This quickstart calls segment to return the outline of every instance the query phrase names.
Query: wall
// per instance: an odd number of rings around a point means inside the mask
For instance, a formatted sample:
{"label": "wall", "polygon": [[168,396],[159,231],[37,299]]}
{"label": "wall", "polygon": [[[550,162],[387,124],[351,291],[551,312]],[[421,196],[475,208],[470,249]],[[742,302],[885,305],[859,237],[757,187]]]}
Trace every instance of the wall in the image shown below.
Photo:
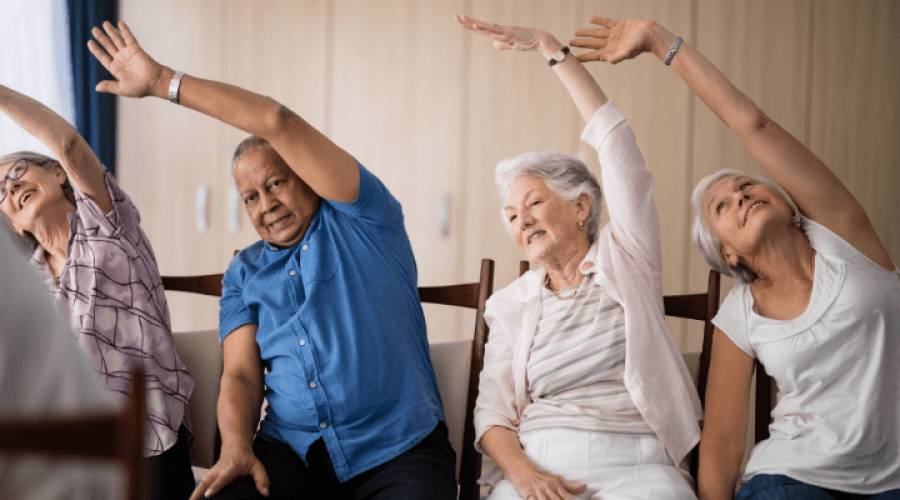
{"label": "wall", "polygon": [[[827,0],[626,0],[549,2],[538,0],[356,1],[120,0],[120,13],[147,51],[161,62],[192,75],[233,83],[273,97],[289,106],[353,154],[386,183],[402,203],[423,286],[477,280],[480,258],[496,259],[496,289],[514,280],[522,254],[501,227],[492,171],[498,160],[530,150],[554,150],[577,155],[599,173],[595,153],[578,139],[584,123],[552,71],[536,53],[496,52],[488,40],[457,27],[451,16],[460,11],[490,21],[543,27],[565,42],[592,16],[656,19],[701,50],[773,118],[821,157],[862,203],[893,258],[900,261],[900,175],[894,167],[900,163],[900,64],[900,2],[894,0],[831,1]],[[237,232],[228,230],[229,159],[234,147],[245,134],[206,117],[156,100],[119,100],[118,163],[120,181],[143,213],[143,226],[153,242],[163,274],[198,274],[224,271],[233,252],[257,239],[246,218]],[[690,191],[701,177],[726,166],[762,173],[743,146],[670,69],[650,55],[613,66],[594,62],[588,68],[629,120],[656,181],[656,199],[662,216],[665,293],[702,291],[708,268],[689,241]],[[175,329],[210,328],[217,324],[216,300],[169,295]],[[426,309],[431,340],[462,339],[470,334],[471,316]],[[201,183],[210,187],[210,229],[202,234],[194,225],[195,194]],[[701,333],[695,326],[672,321],[672,331],[682,348],[697,349]],[[449,198],[449,233],[442,236],[438,226],[439,204]]]}

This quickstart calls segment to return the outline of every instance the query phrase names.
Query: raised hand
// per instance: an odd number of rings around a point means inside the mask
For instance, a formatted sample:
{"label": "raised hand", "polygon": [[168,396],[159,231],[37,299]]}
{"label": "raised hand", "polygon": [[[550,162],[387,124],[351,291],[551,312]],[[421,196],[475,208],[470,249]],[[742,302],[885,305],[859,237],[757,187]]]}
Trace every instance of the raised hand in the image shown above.
{"label": "raised hand", "polygon": [[538,49],[541,43],[548,35],[545,31],[531,28],[491,24],[457,13],[454,17],[457,22],[465,28],[494,40],[494,46],[501,50],[516,50],[525,51]]}
{"label": "raised hand", "polygon": [[163,73],[165,67],[156,62],[142,49],[124,21],[120,21],[118,29],[108,21],[103,23],[105,33],[95,26],[92,31],[95,40],[88,41],[88,47],[91,52],[116,80],[99,82],[96,87],[97,92],[105,92],[127,97],[143,97],[149,95],[158,95]]}
{"label": "raised hand", "polygon": [[582,62],[602,60],[615,64],[621,61],[634,58],[644,52],[652,51],[653,30],[657,23],[650,21],[618,21],[603,17],[591,17],[590,22],[603,28],[580,29],[575,31],[575,36],[587,38],[577,38],[570,41],[571,46],[592,49],[592,51],[578,55],[577,59]]}

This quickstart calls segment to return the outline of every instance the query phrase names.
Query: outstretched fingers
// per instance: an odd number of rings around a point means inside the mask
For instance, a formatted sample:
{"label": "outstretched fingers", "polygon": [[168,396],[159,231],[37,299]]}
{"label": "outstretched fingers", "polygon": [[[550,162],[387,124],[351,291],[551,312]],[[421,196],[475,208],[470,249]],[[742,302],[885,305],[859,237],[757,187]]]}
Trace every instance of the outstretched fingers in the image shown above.
{"label": "outstretched fingers", "polygon": [[604,28],[611,29],[617,25],[620,22],[609,18],[598,16],[593,16],[588,20],[593,24],[603,26]]}
{"label": "outstretched fingers", "polygon": [[113,41],[102,30],[97,27],[93,27],[91,32],[95,39],[98,44],[103,48],[110,58],[110,60],[115,57],[115,56],[118,51],[118,49]]}
{"label": "outstretched fingers", "polygon": [[123,21],[119,21],[119,29],[122,35],[124,41],[126,45],[138,44],[136,39],[125,22]]}
{"label": "outstretched fingers", "polygon": [[484,36],[493,37],[493,35],[503,35],[503,28],[499,26],[490,24],[461,14],[456,14],[454,17],[457,22],[465,28],[478,33]]}
{"label": "outstretched fingers", "polygon": [[104,21],[103,26],[104,30],[109,37],[115,45],[117,50],[121,50],[125,48],[126,44],[124,40],[118,30],[113,24],[108,21]]}
{"label": "outstretched fingers", "polygon": [[[113,58],[106,50],[93,40],[88,40],[87,45],[89,50],[106,69],[109,70],[110,63],[112,62]],[[94,30],[98,30],[95,27]]]}

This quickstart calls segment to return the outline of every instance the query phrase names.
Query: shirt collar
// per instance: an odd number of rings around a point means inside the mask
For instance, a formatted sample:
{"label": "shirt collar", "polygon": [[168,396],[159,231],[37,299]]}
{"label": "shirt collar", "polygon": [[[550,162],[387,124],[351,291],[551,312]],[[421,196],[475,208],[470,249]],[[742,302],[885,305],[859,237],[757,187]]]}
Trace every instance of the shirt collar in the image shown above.
{"label": "shirt collar", "polygon": [[598,259],[599,247],[599,238],[597,238],[591,245],[586,255],[579,266],[579,271],[585,276],[596,271],[596,263]]}

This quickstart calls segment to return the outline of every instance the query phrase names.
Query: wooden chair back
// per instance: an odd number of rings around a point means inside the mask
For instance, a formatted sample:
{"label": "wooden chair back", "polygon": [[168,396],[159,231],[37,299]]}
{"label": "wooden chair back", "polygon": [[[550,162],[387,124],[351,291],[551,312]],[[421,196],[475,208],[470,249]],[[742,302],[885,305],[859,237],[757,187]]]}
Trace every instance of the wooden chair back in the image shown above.
{"label": "wooden chair back", "polygon": [[132,371],[132,396],[123,409],[116,413],[109,414],[65,417],[46,417],[22,419],[0,418],[0,452],[12,454],[33,454],[64,458],[96,459],[114,461],[120,464],[126,475],[127,498],[131,500],[143,500],[145,496],[143,461],[143,422],[145,398],[144,372],[139,368]]}
{"label": "wooden chair back", "polygon": [[756,368],[755,376],[756,380],[754,434],[755,444],[769,438],[769,425],[772,419],[771,414],[776,402],[775,397],[777,393],[777,386],[774,380],[766,372],[762,364],[757,360],[755,364]]}
{"label": "wooden chair back", "polygon": [[[705,407],[705,393],[708,379],[714,327],[712,320],[718,310],[720,293],[720,274],[714,270],[710,270],[707,289],[706,293],[675,295],[667,295],[663,297],[664,311],[667,316],[696,320],[704,322],[703,339],[699,360],[699,369],[697,383],[701,406]],[[696,448],[691,455],[690,470],[692,476],[696,479],[698,463],[698,454]],[[520,276],[529,270],[530,265],[529,261],[520,261]]]}
{"label": "wooden chair back", "polygon": [[[481,455],[474,448],[475,431],[474,426],[474,410],[477,397],[480,374],[483,366],[484,348],[488,335],[488,328],[484,319],[485,302],[493,291],[494,263],[491,259],[482,259],[479,282],[442,286],[422,287],[418,289],[421,302],[461,307],[475,310],[475,322],[472,335],[467,392],[460,463],[458,475],[460,489],[459,500],[478,500],[480,492],[480,488],[477,482],[481,472]],[[164,289],[168,291],[177,291],[214,296],[221,296],[223,274],[194,276],[162,276]]]}
{"label": "wooden chair back", "polygon": [[479,282],[435,287],[419,287],[419,295],[422,303],[442,304],[474,309],[476,313],[472,341],[471,356],[469,371],[461,456],[458,478],[460,487],[459,500],[478,500],[480,496],[480,488],[477,481],[481,473],[482,455],[474,449],[475,436],[474,419],[474,410],[478,392],[479,382],[484,360],[484,347],[488,337],[489,331],[484,318],[485,303],[493,291],[494,261],[489,259],[482,259]]}

